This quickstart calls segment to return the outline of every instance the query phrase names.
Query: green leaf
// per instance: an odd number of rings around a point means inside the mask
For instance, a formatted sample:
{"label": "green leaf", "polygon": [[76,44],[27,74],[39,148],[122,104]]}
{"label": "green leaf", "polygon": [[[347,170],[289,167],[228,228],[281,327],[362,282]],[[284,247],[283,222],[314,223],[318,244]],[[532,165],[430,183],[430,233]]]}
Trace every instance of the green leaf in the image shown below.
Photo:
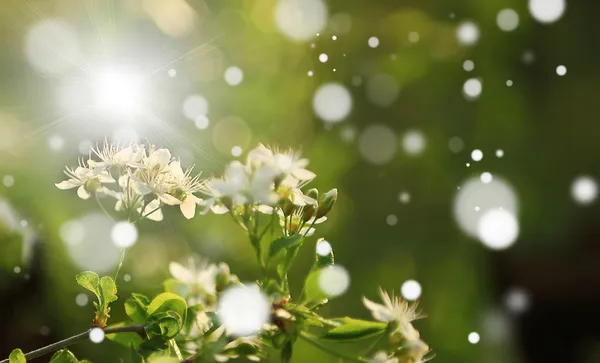
{"label": "green leaf", "polygon": [[[138,333],[132,332],[122,332],[120,333],[107,334],[106,337],[110,340],[120,344],[126,347],[136,348],[142,343],[143,339]],[[107,328],[112,328],[127,325],[123,322],[114,324]]]}
{"label": "green leaf", "polygon": [[282,363],[286,363],[290,362],[291,359],[293,354],[293,344],[291,340],[288,340],[281,352],[281,361]]}
{"label": "green leaf", "polygon": [[181,319],[176,317],[170,316],[166,313],[156,313],[155,318],[147,325],[145,329],[147,334],[149,338],[158,337],[167,340],[175,338],[179,333],[181,329],[182,325]]}
{"label": "green leaf", "polygon": [[156,357],[149,360],[148,363],[177,363],[181,362],[177,359],[172,357]]}
{"label": "green leaf", "polygon": [[304,290],[304,303],[313,303],[320,304],[326,302],[328,299],[328,295],[320,288],[319,281],[319,277],[322,269],[318,269],[310,272],[307,277],[305,281]]}
{"label": "green leaf", "polygon": [[24,355],[21,349],[14,349],[10,354],[9,359],[9,363],[26,363],[26,360]]}
{"label": "green leaf", "polygon": [[51,357],[50,363],[79,363],[78,359],[68,350],[67,349],[63,349],[58,351]]}
{"label": "green leaf", "polygon": [[149,299],[143,295],[139,294],[133,293],[131,298],[127,299],[124,305],[127,316],[134,322],[138,324],[142,324],[146,322],[147,318],[147,307],[150,303]]}
{"label": "green leaf", "polygon": [[102,298],[102,302],[104,305],[104,307],[108,307],[109,304],[117,300],[117,288],[115,282],[112,278],[108,276],[103,276],[100,280],[99,284],[100,294]]}
{"label": "green leaf", "polygon": [[167,312],[173,312],[179,315],[182,321],[185,321],[187,306],[186,300],[176,294],[170,293],[162,293],[154,298],[147,308],[147,313],[149,317],[150,317],[158,313]]}
{"label": "green leaf", "polygon": [[285,236],[277,239],[272,242],[270,246],[269,252],[269,256],[272,257],[276,256],[280,251],[287,250],[300,245],[303,240],[303,235],[293,235],[291,236]]}
{"label": "green leaf", "polygon": [[89,271],[85,271],[76,275],[76,280],[79,285],[92,292],[97,296],[98,300],[101,300],[99,277],[95,272]]}
{"label": "green leaf", "polygon": [[348,342],[370,338],[385,332],[387,324],[383,322],[366,321],[345,317],[344,318],[332,319],[342,324],[341,325],[330,330],[319,339],[341,342]]}

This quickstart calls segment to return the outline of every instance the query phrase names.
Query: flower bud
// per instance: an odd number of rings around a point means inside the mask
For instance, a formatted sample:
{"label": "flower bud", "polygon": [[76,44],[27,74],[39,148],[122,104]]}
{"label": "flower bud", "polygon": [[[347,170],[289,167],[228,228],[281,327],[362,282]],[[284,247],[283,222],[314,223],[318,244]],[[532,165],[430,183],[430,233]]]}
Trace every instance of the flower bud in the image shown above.
{"label": "flower bud", "polygon": [[219,263],[217,272],[215,276],[216,290],[219,292],[225,290],[228,286],[230,282],[230,270],[228,265],[224,263]]}
{"label": "flower bud", "polygon": [[[307,204],[303,209],[303,220],[304,222],[308,222],[311,218],[313,218],[317,210],[318,204],[318,202],[313,203],[315,204]],[[306,194],[305,195],[315,200],[316,201],[318,201],[318,191],[316,188],[311,188],[313,189],[308,190]]]}
{"label": "flower bud", "polygon": [[318,206],[316,218],[320,218],[326,216],[330,212],[337,200],[338,196],[338,192],[336,188],[334,188],[322,196],[319,201],[319,206]]}

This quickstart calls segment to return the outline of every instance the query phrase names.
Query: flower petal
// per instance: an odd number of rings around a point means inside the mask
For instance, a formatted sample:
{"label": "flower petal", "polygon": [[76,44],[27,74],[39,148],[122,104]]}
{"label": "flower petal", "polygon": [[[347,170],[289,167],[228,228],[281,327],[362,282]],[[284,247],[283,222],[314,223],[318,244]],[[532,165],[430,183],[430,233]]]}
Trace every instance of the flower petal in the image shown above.
{"label": "flower petal", "polygon": [[196,201],[194,200],[193,195],[188,195],[184,201],[184,202],[180,204],[180,209],[185,218],[190,219],[194,217],[195,215],[196,205]]}
{"label": "flower petal", "polygon": [[171,262],[169,265],[169,271],[172,276],[177,280],[178,280],[187,284],[190,284],[194,282],[194,277],[192,272],[188,269],[182,265],[176,262]]}
{"label": "flower petal", "polygon": [[77,194],[80,198],[85,200],[90,198],[91,195],[87,192],[84,186],[85,185],[81,185],[77,190]]}
{"label": "flower petal", "polygon": [[56,183],[55,185],[58,189],[65,190],[72,189],[82,184],[78,182],[77,181],[76,183],[74,179],[68,179],[70,180],[63,181],[59,183]]}

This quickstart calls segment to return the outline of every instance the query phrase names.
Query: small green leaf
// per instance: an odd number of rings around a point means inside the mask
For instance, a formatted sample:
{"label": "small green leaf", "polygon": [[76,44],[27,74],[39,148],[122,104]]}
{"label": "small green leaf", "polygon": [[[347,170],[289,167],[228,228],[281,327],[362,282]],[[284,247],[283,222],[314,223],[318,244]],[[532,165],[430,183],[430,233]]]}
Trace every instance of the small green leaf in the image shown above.
{"label": "small green leaf", "polygon": [[133,293],[131,298],[127,299],[125,303],[125,311],[127,315],[132,321],[136,323],[141,324],[145,323],[147,318],[147,307],[150,302],[148,298],[143,295],[139,294]]}
{"label": "small green leaf", "polygon": [[100,279],[99,285],[100,289],[100,293],[102,297],[102,301],[105,307],[108,307],[109,304],[117,300],[117,288],[115,283],[113,279],[109,276],[105,276]]}
{"label": "small green leaf", "polygon": [[185,321],[187,306],[186,300],[176,294],[170,293],[162,293],[154,298],[147,308],[147,312],[148,316],[152,316],[157,313],[166,312],[174,312],[179,315],[183,322]]}
{"label": "small green leaf", "polygon": [[272,242],[270,246],[269,252],[269,256],[272,257],[276,256],[280,251],[287,250],[293,247],[298,246],[302,243],[303,239],[303,235],[294,235],[290,236],[285,236],[277,239]]}
{"label": "small green leaf", "polygon": [[341,342],[348,342],[370,338],[385,332],[387,324],[383,322],[366,321],[345,317],[344,318],[332,319],[342,324],[341,325],[330,330],[325,334],[320,339]]}
{"label": "small green leaf", "polygon": [[[107,334],[106,337],[110,340],[120,344],[126,347],[131,347],[135,349],[140,345],[143,340],[141,336],[137,333],[133,332],[122,332],[120,333]],[[112,325],[108,327],[111,328],[127,325],[123,322]]]}
{"label": "small green leaf", "polygon": [[10,354],[9,359],[9,363],[26,363],[26,360],[24,355],[21,349],[14,349]]}
{"label": "small green leaf", "polygon": [[51,357],[50,363],[79,363],[78,359],[68,350],[67,349],[63,349],[58,351]]}
{"label": "small green leaf", "polygon": [[288,340],[281,352],[281,361],[282,363],[286,363],[290,362],[291,359],[293,354],[293,344],[291,340]]}
{"label": "small green leaf", "polygon": [[100,285],[99,281],[100,281],[98,274],[94,272],[90,271],[85,271],[76,275],[76,280],[79,285],[92,292],[97,296],[98,300],[102,299],[101,298],[100,293]]}
{"label": "small green leaf", "polygon": [[313,303],[320,304],[327,301],[328,295],[320,288],[319,281],[319,277],[322,270],[318,269],[310,272],[307,277],[305,281],[304,292],[304,303]]}
{"label": "small green leaf", "polygon": [[147,334],[149,338],[159,337],[165,340],[172,339],[176,337],[181,329],[182,325],[181,320],[176,317],[170,316],[166,313],[156,313],[155,318],[147,325],[145,329]]}

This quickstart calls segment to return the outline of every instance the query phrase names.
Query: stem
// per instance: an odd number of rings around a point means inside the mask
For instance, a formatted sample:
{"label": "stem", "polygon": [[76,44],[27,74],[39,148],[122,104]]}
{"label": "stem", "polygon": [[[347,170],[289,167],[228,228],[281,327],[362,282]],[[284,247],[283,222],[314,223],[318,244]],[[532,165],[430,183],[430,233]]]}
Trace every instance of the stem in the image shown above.
{"label": "stem", "polygon": [[114,280],[116,284],[118,276],[118,275],[123,264],[127,249],[128,248],[124,248],[122,251],[120,258],[120,260],[116,270]]}
{"label": "stem", "polygon": [[102,210],[106,215],[108,217],[113,221],[114,221],[114,219],[108,212],[98,197],[98,196],[97,192],[95,195],[95,199],[97,203],[100,207]]}
{"label": "stem", "polygon": [[176,355],[179,360],[183,360],[183,357],[179,348],[175,340],[174,339],[170,339],[172,340],[169,340],[169,343],[173,349]]}
{"label": "stem", "polygon": [[[89,339],[89,334],[91,329],[63,340],[38,349],[27,353],[25,355],[26,360],[34,359],[67,347],[73,344],[84,341]],[[129,326],[122,326],[104,329],[105,334],[132,332],[140,334],[140,335],[145,334],[144,325],[131,325]],[[3,359],[0,363],[9,363],[9,359]]]}
{"label": "stem", "polygon": [[303,339],[307,342],[323,351],[332,355],[339,358],[355,362],[366,362],[368,361],[360,357],[356,357],[348,356],[344,354],[331,349],[322,344],[315,339],[315,337],[310,334],[305,332],[301,332],[299,337]]}

